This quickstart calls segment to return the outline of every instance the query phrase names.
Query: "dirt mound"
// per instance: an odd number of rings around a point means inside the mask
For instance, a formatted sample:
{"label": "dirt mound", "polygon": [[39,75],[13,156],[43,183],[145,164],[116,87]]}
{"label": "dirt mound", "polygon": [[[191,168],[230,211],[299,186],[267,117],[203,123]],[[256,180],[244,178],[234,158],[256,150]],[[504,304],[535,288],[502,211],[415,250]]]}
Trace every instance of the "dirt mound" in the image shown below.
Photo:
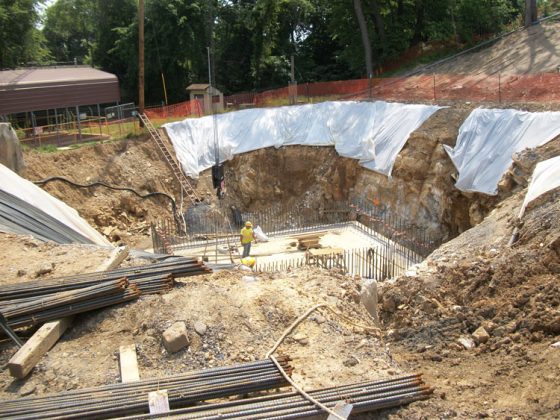
{"label": "dirt mound", "polygon": [[557,72],[560,65],[560,22],[551,22],[538,25],[514,33],[503,38],[489,47],[477,52],[461,56],[439,65],[429,68],[429,73],[460,74],[484,74],[489,75],[497,73],[510,74],[550,73]]}
{"label": "dirt mound", "polygon": [[[144,195],[156,191],[169,194],[174,197],[178,197],[176,183],[169,169],[157,154],[157,148],[149,141],[142,137],[127,140],[81,147],[77,149],[50,153],[27,151],[25,157],[27,167],[25,177],[34,181],[54,176],[61,176],[80,184],[89,184],[99,181],[115,186],[131,188]],[[141,199],[132,193],[108,189],[104,187],[78,188],[55,180],[44,186],[45,190],[74,208],[94,227],[115,243],[125,243],[132,246],[143,247],[150,246],[149,223],[163,216],[172,217],[170,201],[159,197]]]}
{"label": "dirt mound", "polygon": [[[502,413],[512,414],[558,416],[560,412],[555,388],[549,383],[560,373],[560,351],[548,348],[560,336],[560,286],[560,192],[556,191],[538,200],[525,215],[518,242],[511,248],[507,246],[524,194],[518,194],[503,202],[482,223],[442,246],[407,276],[383,284],[380,295],[381,319],[388,332],[388,338],[413,366],[445,372],[434,379],[441,388],[455,393],[460,383],[474,399],[478,394],[488,401],[482,412],[491,417],[500,415],[499,407],[506,408]],[[427,406],[441,413],[444,407],[467,408],[454,399],[449,402]],[[510,381],[519,398],[513,400],[504,390],[504,381]],[[475,415],[471,408],[463,414]],[[482,379],[483,393],[477,379]],[[479,338],[478,333],[483,333],[484,338]],[[466,351],[466,345],[474,347]]]}
{"label": "dirt mound", "polygon": [[[497,338],[517,331],[532,339],[542,339],[544,334],[552,335],[560,334],[560,314],[556,309],[560,303],[560,289],[556,283],[560,272],[560,204],[554,200],[559,194],[549,197],[550,201],[528,214],[522,227],[519,241],[511,248],[507,246],[512,229],[512,223],[521,200],[521,196],[515,196],[505,202],[481,224],[443,246],[424,262],[415,275],[398,281],[383,288],[382,307],[386,324],[398,330],[395,337],[400,340],[408,337],[411,345],[428,345],[422,341],[426,337],[434,345],[433,337],[418,335],[415,329],[420,325],[426,326],[426,321],[434,321],[429,330],[435,332],[437,323],[443,323],[449,338],[451,324],[456,325],[456,334],[471,333],[484,323]],[[486,349],[491,350],[495,339],[491,339]]]}

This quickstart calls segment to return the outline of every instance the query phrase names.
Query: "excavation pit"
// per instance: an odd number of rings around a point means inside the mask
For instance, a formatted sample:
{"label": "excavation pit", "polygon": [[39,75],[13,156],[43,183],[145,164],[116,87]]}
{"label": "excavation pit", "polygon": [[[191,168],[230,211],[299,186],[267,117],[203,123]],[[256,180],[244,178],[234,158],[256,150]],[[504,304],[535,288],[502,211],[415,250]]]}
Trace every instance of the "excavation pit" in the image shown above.
{"label": "excavation pit", "polygon": [[217,208],[204,205],[193,209],[184,217],[188,233],[182,232],[176,222],[162,222],[152,226],[152,236],[155,252],[199,257],[218,267],[226,268],[239,264],[242,252],[240,241],[240,228],[245,220],[252,220],[256,230],[261,229],[269,240],[259,240],[252,245],[250,255],[256,258],[256,271],[272,272],[292,269],[305,266],[313,266],[329,269],[338,268],[346,274],[379,280],[383,280],[404,273],[410,266],[421,262],[435,244],[419,228],[409,225],[372,203],[357,199],[346,203],[341,202],[316,210],[306,208],[292,211],[276,208],[272,210],[249,214],[235,212],[229,217]]}

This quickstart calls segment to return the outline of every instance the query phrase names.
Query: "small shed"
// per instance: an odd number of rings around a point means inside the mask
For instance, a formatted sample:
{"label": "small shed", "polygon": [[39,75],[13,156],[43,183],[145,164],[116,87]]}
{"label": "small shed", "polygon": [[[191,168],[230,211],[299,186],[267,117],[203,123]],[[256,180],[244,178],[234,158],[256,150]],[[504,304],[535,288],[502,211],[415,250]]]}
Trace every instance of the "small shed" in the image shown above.
{"label": "small shed", "polygon": [[212,108],[209,107],[212,103],[214,112],[220,112],[224,110],[223,101],[223,93],[215,87],[212,87],[208,84],[190,84],[186,89],[190,96],[190,100],[198,100],[202,101],[205,114],[209,114],[212,112]]}

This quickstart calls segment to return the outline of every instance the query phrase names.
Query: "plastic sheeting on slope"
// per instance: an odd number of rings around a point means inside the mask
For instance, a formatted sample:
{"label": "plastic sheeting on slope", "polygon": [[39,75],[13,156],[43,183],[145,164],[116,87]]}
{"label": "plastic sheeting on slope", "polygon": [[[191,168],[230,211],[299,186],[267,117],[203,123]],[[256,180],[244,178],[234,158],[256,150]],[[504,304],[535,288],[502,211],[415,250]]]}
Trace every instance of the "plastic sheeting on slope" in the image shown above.
{"label": "plastic sheeting on slope", "polygon": [[197,179],[199,173],[215,164],[215,151],[213,121],[216,121],[221,162],[230,159],[235,155],[267,147],[279,147],[287,145],[322,146],[333,146],[341,156],[358,159],[362,166],[381,173],[390,176],[395,160],[411,133],[441,107],[424,105],[377,102],[328,102],[288,107],[251,109],[195,119],[188,119],[183,121],[164,125],[176,151],[178,159],[187,175]]}
{"label": "plastic sheeting on slope", "polygon": [[528,204],[535,199],[549,191],[560,187],[560,156],[546,160],[537,164],[533,173],[528,190],[519,214],[519,218],[522,217]]}
{"label": "plastic sheeting on slope", "polygon": [[112,245],[103,236],[94,229],[83,219],[78,215],[77,211],[49,194],[29,181],[25,180],[9,169],[0,164],[0,190],[12,195],[39,209],[51,217],[62,223],[74,231],[87,238],[93,243],[100,245]]}
{"label": "plastic sheeting on slope", "polygon": [[455,185],[459,189],[463,191],[481,192],[491,195],[496,195],[499,181],[511,164],[514,153],[519,152],[527,148],[537,147],[550,141],[560,134],[560,112],[551,112],[533,113],[507,109],[479,109],[473,111],[461,126],[455,148],[444,146],[459,172],[459,177]]}

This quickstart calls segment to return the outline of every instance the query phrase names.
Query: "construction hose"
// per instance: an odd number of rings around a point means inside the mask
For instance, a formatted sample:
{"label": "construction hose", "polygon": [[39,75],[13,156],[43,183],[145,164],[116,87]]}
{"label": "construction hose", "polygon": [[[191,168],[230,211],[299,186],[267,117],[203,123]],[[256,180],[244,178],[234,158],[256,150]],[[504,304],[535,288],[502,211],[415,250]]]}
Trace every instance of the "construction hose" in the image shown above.
{"label": "construction hose", "polygon": [[173,197],[166,193],[160,192],[154,192],[146,194],[142,194],[131,188],[114,186],[104,183],[99,181],[88,184],[80,184],[63,177],[55,176],[40,180],[32,182],[35,184],[40,185],[44,185],[50,182],[55,181],[60,181],[79,188],[92,188],[100,186],[105,187],[109,189],[121,191],[127,191],[132,193],[142,199],[152,198],[158,196],[165,197],[171,202],[173,213],[174,218],[177,226],[181,226],[177,216],[177,208],[176,203]]}

